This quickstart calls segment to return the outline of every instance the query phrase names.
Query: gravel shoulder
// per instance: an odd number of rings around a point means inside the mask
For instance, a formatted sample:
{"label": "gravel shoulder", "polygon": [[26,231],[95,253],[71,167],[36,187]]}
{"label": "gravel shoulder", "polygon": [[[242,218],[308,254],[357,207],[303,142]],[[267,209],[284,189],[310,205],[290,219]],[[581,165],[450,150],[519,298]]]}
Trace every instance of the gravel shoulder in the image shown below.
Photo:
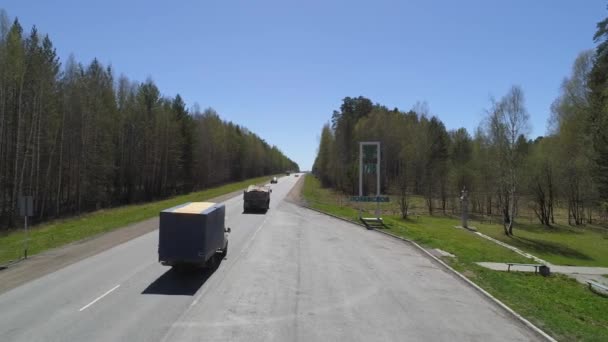
{"label": "gravel shoulder", "polygon": [[295,185],[287,195],[285,199],[287,201],[298,205],[302,205],[303,204],[303,200],[301,196],[301,192],[303,188],[304,182],[304,178],[307,176],[304,174],[299,177],[299,178]]}

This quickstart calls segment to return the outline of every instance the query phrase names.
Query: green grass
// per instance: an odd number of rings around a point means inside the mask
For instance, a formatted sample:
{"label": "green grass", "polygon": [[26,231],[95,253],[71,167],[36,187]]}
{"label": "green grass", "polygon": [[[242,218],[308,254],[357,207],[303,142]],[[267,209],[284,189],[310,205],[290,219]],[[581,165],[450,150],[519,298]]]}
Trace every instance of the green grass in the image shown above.
{"label": "green grass", "polygon": [[608,341],[608,318],[605,313],[608,312],[608,299],[593,293],[586,287],[575,280],[563,275],[553,275],[547,278],[528,273],[512,272],[508,273],[495,271],[476,267],[473,281],[498,298],[514,310],[557,339],[565,341]]}
{"label": "green grass", "polygon": [[500,225],[476,224],[474,225],[483,233],[514,246],[548,261],[552,264],[582,266],[601,266],[608,267],[608,234],[599,231],[560,225],[548,228],[539,224],[517,223],[514,229],[514,237],[505,236]]}
{"label": "green grass", "polygon": [[[508,237],[504,235],[502,225],[498,224],[483,223],[478,220],[472,220],[471,225],[475,226],[480,232],[514,246],[554,264],[561,265],[608,267],[608,229],[588,229],[557,224],[550,228],[534,223],[530,223],[530,219],[519,219],[514,228],[515,237]],[[313,177],[307,177],[308,186],[303,189],[305,197],[313,207],[322,210],[327,210],[352,220],[357,220],[359,207],[367,213],[373,213],[376,204],[370,203],[351,203],[347,201],[347,196],[325,189],[320,188]],[[391,196],[391,202],[380,205],[384,217],[393,218],[402,225],[406,225],[420,221],[430,223],[434,226],[441,226],[452,227],[461,223],[456,219],[440,215],[428,216],[424,200],[419,196],[410,196],[410,211],[415,215],[410,215],[411,221],[403,222],[400,218],[400,214],[396,197]]]}
{"label": "green grass", "polygon": [[[477,236],[465,230],[453,228],[458,224],[458,220],[441,216],[423,216],[409,220],[403,220],[397,215],[385,215],[384,218],[390,232],[415,241],[425,247],[440,248],[453,254],[457,258],[443,258],[446,262],[558,340],[571,341],[608,341],[608,300],[591,292],[583,285],[563,275],[553,275],[549,277],[543,277],[530,273],[493,271],[479,266],[474,262],[483,261],[506,262],[525,262],[529,260],[505,248]],[[533,225],[514,230],[518,237],[537,240],[548,245],[559,244],[556,249],[545,249],[539,256],[551,261],[564,260],[571,264],[586,262],[587,265],[606,265],[607,240],[599,233],[578,230],[574,232],[559,230],[548,232]],[[303,199],[312,207],[355,221],[359,212],[347,202],[337,199],[343,197],[330,190],[321,188],[317,179],[309,175],[305,180],[303,191]],[[483,224],[478,228],[485,233],[510,243],[509,238],[500,236],[501,226],[497,225]],[[521,246],[521,248],[534,253],[538,247]],[[585,253],[578,250],[581,246],[588,249]],[[590,259],[581,259],[581,254],[587,255]],[[598,240],[599,247],[595,246],[594,240]],[[604,253],[599,252],[603,245]]]}
{"label": "green grass", "polygon": [[[93,212],[72,218],[57,220],[35,226],[30,232],[29,249],[29,255],[33,255],[44,251],[106,232],[157,216],[161,210],[187,202],[196,201],[203,201],[245,188],[250,184],[269,181],[269,176],[265,176],[228,184],[159,201],[126,206]],[[23,256],[24,236],[23,229],[0,237],[0,265]]]}

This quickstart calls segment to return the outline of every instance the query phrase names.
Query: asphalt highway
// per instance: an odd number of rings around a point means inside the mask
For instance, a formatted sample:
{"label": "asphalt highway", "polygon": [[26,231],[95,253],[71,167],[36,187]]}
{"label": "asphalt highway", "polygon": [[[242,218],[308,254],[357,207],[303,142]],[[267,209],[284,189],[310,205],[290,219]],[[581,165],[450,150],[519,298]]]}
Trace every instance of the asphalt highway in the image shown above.
{"label": "asphalt highway", "polygon": [[[217,269],[189,275],[179,274],[157,262],[158,231],[153,231],[20,286],[0,295],[0,341],[416,341],[536,341],[536,336],[493,304],[411,246],[377,233],[303,208],[284,200],[299,178],[289,175],[272,186],[270,210],[264,214],[243,213],[242,194],[226,201],[227,226],[231,227],[228,256]],[[158,226],[157,218],[144,223]]]}

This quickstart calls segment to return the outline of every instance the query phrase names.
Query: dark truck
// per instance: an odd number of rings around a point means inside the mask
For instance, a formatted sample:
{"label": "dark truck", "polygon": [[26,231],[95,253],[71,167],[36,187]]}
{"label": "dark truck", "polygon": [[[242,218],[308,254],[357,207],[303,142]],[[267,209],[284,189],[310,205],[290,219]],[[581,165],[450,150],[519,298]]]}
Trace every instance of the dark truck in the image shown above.
{"label": "dark truck", "polygon": [[160,212],[159,235],[159,241],[158,250],[160,263],[164,265],[173,266],[177,268],[196,267],[214,267],[227,253],[229,228],[225,228],[225,205],[208,202],[189,202]]}
{"label": "dark truck", "polygon": [[251,210],[268,210],[270,201],[270,194],[272,190],[269,187],[263,186],[250,185],[244,192],[244,212],[247,212]]}

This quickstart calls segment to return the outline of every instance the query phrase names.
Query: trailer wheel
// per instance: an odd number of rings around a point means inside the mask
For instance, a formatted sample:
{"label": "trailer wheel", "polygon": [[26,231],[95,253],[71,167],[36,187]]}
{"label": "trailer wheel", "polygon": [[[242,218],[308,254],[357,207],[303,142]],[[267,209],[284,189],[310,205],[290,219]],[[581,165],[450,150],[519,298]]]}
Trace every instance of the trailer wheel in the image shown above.
{"label": "trailer wheel", "polygon": [[208,269],[216,269],[219,265],[221,261],[221,259],[219,253],[214,253],[207,261],[205,265],[205,268]]}

